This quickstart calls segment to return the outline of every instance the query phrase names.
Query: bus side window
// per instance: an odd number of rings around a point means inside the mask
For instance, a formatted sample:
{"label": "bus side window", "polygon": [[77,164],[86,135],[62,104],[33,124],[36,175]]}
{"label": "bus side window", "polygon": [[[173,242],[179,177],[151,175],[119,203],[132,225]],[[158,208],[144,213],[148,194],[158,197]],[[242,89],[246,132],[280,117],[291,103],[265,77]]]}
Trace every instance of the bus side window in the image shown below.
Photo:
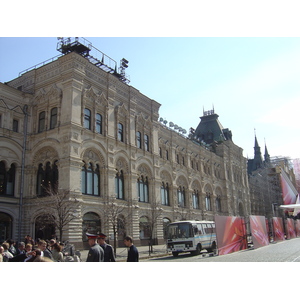
{"label": "bus side window", "polygon": [[207,224],[202,224],[203,230],[203,234],[206,234],[207,232]]}
{"label": "bus side window", "polygon": [[204,234],[203,233],[202,229],[202,225],[201,224],[197,224],[199,236],[200,235]]}
{"label": "bus side window", "polygon": [[212,233],[215,233],[215,223],[213,223],[212,226]]}
{"label": "bus side window", "polygon": [[212,228],[211,224],[207,224],[207,233],[212,233]]}
{"label": "bus side window", "polygon": [[198,229],[196,224],[195,226],[194,224],[193,228],[194,234],[195,236],[199,235]]}

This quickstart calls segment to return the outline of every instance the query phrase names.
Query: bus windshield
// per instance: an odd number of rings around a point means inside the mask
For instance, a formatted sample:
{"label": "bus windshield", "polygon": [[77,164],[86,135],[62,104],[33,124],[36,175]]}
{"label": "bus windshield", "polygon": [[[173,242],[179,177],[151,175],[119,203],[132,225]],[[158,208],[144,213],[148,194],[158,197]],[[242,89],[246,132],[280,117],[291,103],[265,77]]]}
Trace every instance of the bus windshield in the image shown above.
{"label": "bus windshield", "polygon": [[194,236],[192,230],[191,224],[187,223],[177,223],[179,224],[175,224],[169,225],[168,230],[168,239],[187,238],[192,237]]}

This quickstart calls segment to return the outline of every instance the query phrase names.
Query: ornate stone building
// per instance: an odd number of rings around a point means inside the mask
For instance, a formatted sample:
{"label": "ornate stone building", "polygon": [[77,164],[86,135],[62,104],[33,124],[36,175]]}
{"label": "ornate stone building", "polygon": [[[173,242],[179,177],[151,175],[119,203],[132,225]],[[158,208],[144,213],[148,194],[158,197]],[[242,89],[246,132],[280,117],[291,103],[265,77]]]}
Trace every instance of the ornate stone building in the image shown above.
{"label": "ornate stone building", "polygon": [[[69,191],[69,197],[78,199],[79,205],[74,208],[72,221],[64,227],[63,238],[82,248],[86,231],[107,233],[111,242],[115,236],[121,246],[125,234],[132,235],[136,245],[147,244],[150,236],[158,243],[164,243],[164,228],[170,222],[184,219],[213,220],[215,215],[250,215],[250,201],[247,173],[247,159],[243,157],[242,149],[233,143],[231,131],[222,127],[214,110],[205,112],[197,129],[191,131],[188,136],[159,120],[160,104],[144,95],[126,82],[122,73],[112,72],[103,61],[93,60],[87,49],[69,48],[61,56],[51,62],[31,69],[9,82],[0,85],[0,241],[10,237],[17,240],[28,234],[37,237],[49,238],[57,233],[57,228],[46,220],[44,187],[50,186]],[[55,213],[49,207],[48,214]]]}

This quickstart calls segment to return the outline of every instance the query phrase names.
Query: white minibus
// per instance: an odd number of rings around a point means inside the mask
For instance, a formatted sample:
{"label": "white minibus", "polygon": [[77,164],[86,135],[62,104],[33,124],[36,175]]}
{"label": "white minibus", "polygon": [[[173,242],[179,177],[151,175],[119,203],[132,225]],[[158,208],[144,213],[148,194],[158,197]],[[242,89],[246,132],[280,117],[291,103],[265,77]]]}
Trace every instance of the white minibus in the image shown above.
{"label": "white minibus", "polygon": [[215,228],[215,222],[211,221],[201,221],[188,220],[184,221],[181,221],[170,223],[167,228],[167,249],[172,252],[173,256],[178,256],[179,253],[184,252],[191,252],[191,254],[198,255],[204,248],[208,252],[215,252],[217,249],[216,237]]}

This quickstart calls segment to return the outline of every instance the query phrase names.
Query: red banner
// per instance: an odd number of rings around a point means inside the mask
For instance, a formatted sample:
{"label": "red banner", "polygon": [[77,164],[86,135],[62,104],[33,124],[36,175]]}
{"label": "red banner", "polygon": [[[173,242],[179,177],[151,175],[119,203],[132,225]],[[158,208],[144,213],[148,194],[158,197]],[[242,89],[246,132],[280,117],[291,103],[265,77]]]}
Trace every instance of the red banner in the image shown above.
{"label": "red banner", "polygon": [[297,203],[296,202],[296,198],[298,193],[297,191],[288,177],[283,170],[280,175],[281,186],[282,190],[283,200],[284,205],[293,204]]}
{"label": "red banner", "polygon": [[290,218],[287,218],[286,223],[286,231],[287,239],[295,238],[296,236],[294,225],[294,220]]}
{"label": "red banner", "polygon": [[274,240],[277,241],[281,241],[285,240],[283,224],[282,218],[277,217],[273,217],[273,222]]}
{"label": "red banner", "polygon": [[269,245],[268,232],[266,226],[266,220],[264,216],[257,216],[251,215],[250,217],[249,215],[252,239],[254,248],[256,248],[264,246]]}
{"label": "red banner", "polygon": [[298,218],[295,223],[296,235],[298,237],[300,237],[300,221]]}
{"label": "red banner", "polygon": [[218,248],[219,252],[219,255],[223,255],[238,251],[247,249],[247,236],[244,219],[239,217],[229,216],[230,217],[224,216],[215,216],[216,231]]}

